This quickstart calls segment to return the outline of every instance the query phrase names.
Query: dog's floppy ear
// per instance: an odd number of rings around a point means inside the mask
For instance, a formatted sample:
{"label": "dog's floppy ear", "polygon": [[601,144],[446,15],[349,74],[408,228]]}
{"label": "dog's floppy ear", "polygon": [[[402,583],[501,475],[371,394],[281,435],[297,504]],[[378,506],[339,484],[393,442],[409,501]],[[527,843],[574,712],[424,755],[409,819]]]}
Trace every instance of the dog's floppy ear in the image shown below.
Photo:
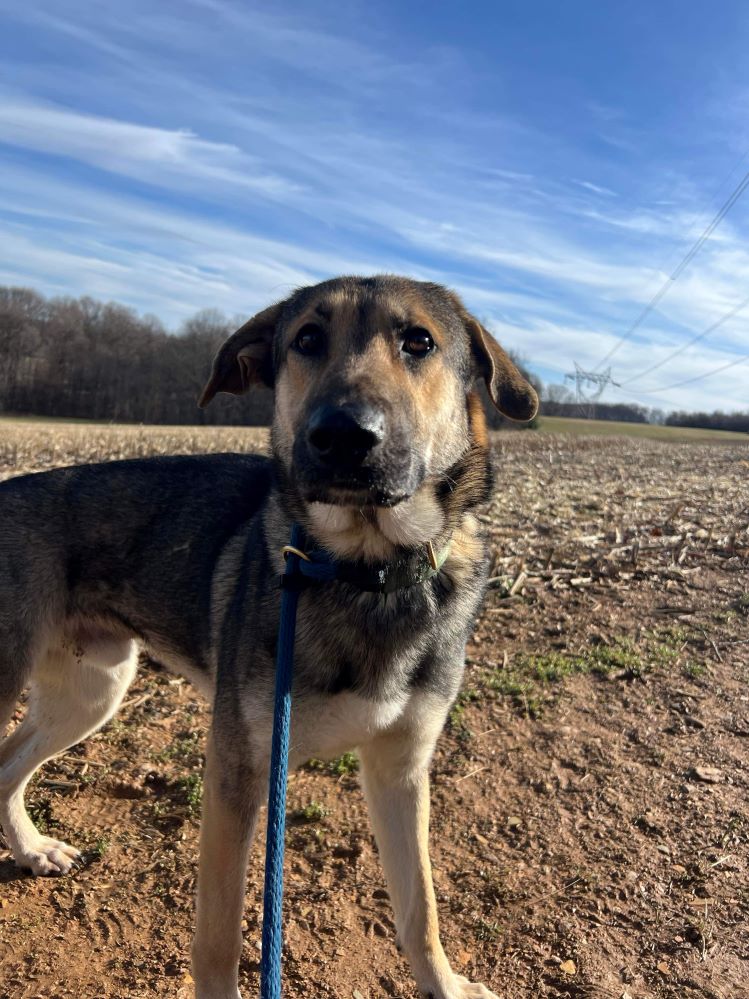
{"label": "dog's floppy ear", "polygon": [[198,405],[203,409],[219,391],[240,395],[245,392],[254,384],[273,385],[273,370],[272,355],[274,334],[284,303],[280,302],[262,311],[252,318],[231,336],[221,347],[213,362],[212,373],[199,398]]}
{"label": "dog's floppy ear", "polygon": [[537,413],[539,404],[536,392],[507,354],[488,331],[472,316],[466,315],[465,324],[470,338],[472,353],[480,375],[484,378],[490,398],[495,406],[502,414],[515,421],[524,422],[532,420]]}

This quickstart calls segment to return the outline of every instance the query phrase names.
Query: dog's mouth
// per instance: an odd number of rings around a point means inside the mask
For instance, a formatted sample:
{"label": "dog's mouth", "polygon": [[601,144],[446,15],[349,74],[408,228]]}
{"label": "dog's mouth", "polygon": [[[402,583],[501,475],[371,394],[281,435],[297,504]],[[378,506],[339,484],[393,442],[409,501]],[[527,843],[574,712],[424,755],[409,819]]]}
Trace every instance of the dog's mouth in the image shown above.
{"label": "dog's mouth", "polygon": [[393,468],[376,463],[357,466],[320,467],[319,463],[303,463],[295,468],[297,486],[306,502],[320,502],[338,506],[377,507],[391,507],[408,498],[418,486],[418,482],[413,479],[409,468]]}
{"label": "dog's mouth", "polygon": [[309,503],[324,503],[328,505],[364,508],[388,508],[393,507],[406,500],[412,495],[411,491],[373,485],[365,487],[354,481],[334,483],[311,483],[302,490],[305,501]]}

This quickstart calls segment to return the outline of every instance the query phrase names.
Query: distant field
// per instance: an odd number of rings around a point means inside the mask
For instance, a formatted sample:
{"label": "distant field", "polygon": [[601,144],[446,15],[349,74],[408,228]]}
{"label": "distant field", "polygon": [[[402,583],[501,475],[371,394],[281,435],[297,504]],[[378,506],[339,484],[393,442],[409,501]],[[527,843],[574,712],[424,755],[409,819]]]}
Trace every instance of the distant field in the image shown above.
{"label": "distant field", "polygon": [[[65,428],[69,429],[76,444],[88,436],[89,442],[85,457],[79,456],[77,460],[100,460],[111,457],[136,456],[147,453],[164,453],[186,451],[244,450],[248,446],[264,446],[267,439],[267,429],[260,427],[143,425],[110,423],[67,418],[50,418],[34,416],[6,416],[0,414],[0,424],[5,428],[0,434],[6,436],[5,449],[0,439],[0,459],[10,443],[9,436],[32,446],[51,445],[56,452],[64,445]],[[538,421],[540,432],[601,436],[621,436],[673,442],[709,443],[714,442],[749,443],[749,434],[703,429],[684,428],[622,422],[539,416]],[[118,440],[125,442],[127,454],[109,454],[110,443]],[[98,442],[106,453],[99,454],[95,443],[96,431],[101,431],[104,436]],[[54,442],[49,437],[50,432],[59,435]]]}
{"label": "distant field", "polygon": [[749,434],[714,430],[664,426],[612,421],[592,420],[542,416],[538,418],[540,432],[549,433],[564,433],[580,435],[624,436],[676,442],[700,442],[723,441],[736,443],[749,442]]}
{"label": "distant field", "polygon": [[268,431],[263,427],[159,426],[11,419],[2,421],[0,432],[0,478],[13,474],[63,465],[160,455],[263,450],[267,447]]}

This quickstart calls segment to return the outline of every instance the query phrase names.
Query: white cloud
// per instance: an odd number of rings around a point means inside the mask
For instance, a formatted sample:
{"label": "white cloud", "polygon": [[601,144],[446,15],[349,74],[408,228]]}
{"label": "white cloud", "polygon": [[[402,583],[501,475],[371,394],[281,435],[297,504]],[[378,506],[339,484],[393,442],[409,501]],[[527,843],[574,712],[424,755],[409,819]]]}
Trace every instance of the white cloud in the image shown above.
{"label": "white cloud", "polygon": [[263,170],[255,159],[242,152],[235,145],[203,140],[187,129],[172,130],[71,111],[64,108],[23,101],[5,100],[0,105],[0,141],[30,150],[73,158],[102,169],[165,185],[176,177],[204,183],[208,181],[227,183],[277,197],[297,190],[296,186]]}

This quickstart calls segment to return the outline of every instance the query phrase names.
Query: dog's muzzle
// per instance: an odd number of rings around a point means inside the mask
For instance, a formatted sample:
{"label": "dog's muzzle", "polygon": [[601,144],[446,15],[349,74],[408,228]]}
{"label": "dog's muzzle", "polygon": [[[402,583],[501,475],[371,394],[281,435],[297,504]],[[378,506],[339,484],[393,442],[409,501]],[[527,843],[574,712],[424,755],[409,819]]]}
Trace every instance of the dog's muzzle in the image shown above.
{"label": "dog's muzzle", "polygon": [[422,462],[415,459],[404,431],[390,426],[387,414],[378,407],[357,402],[338,404],[323,403],[312,410],[304,428],[296,436],[293,460],[296,477],[307,500],[339,504],[392,505],[411,495],[420,482]]}

